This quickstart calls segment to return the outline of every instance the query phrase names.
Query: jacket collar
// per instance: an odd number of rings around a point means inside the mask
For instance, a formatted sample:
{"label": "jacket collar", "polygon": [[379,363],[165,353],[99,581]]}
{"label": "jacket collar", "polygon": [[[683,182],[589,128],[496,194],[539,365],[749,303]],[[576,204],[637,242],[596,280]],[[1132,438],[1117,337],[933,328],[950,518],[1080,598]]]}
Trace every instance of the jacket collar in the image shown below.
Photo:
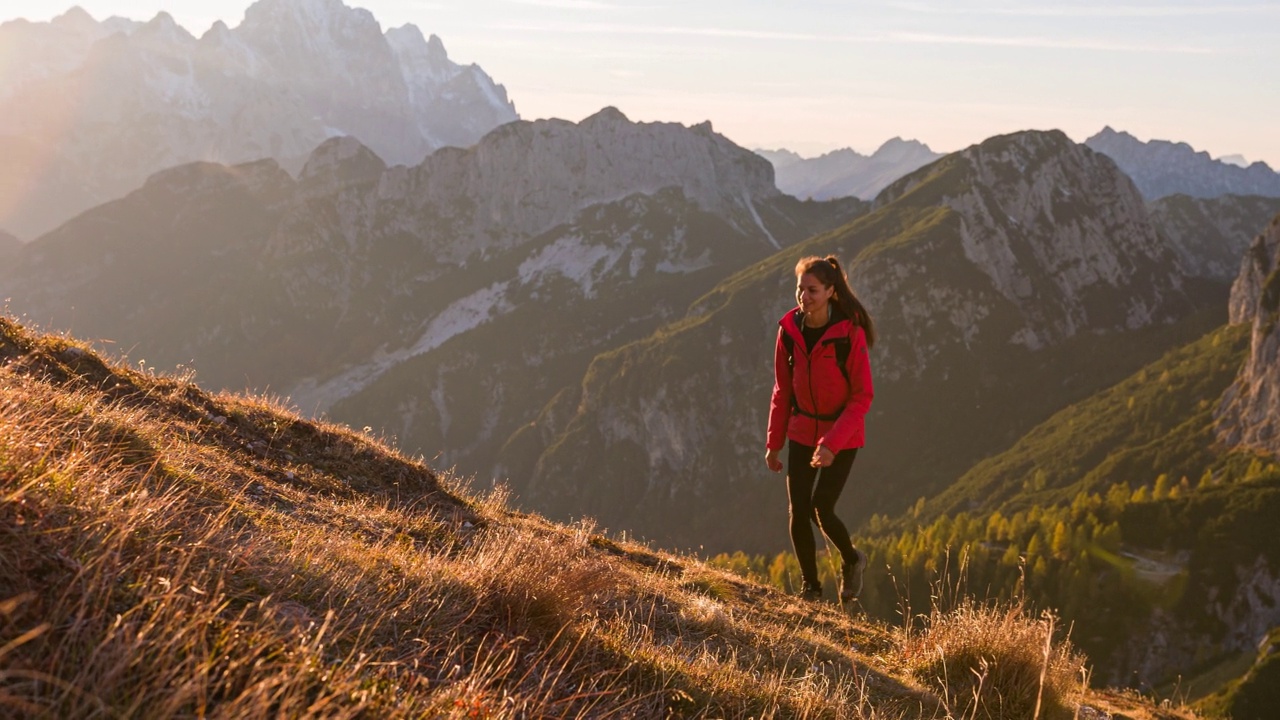
{"label": "jacket collar", "polygon": [[[805,348],[803,336],[803,311],[798,307],[787,313],[779,322],[785,332],[789,334],[797,341],[802,352]],[[849,321],[837,304],[831,303],[831,319],[824,334],[823,339],[837,327]]]}

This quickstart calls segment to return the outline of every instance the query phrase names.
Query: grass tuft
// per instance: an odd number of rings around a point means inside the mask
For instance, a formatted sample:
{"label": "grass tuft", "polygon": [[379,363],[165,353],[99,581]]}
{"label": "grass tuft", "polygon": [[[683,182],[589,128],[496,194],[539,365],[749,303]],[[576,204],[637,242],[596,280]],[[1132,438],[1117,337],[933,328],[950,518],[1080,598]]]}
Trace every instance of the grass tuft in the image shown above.
{"label": "grass tuft", "polygon": [[955,609],[945,613],[935,607],[925,619],[923,629],[904,638],[902,650],[914,675],[940,693],[951,714],[965,718],[1072,718],[1081,689],[1080,679],[1086,663],[1066,639],[1055,638],[1056,618],[1049,612],[1032,618],[1020,603],[982,604],[967,598]]}

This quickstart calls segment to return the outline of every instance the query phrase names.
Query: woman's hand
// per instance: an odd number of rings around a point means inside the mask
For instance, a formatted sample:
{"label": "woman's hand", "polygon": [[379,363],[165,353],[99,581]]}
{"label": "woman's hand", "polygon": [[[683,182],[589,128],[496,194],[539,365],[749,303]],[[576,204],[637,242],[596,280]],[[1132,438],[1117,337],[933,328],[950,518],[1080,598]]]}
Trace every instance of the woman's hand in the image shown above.
{"label": "woman's hand", "polygon": [[826,447],[819,445],[815,450],[810,463],[812,467],[826,467],[831,465],[836,455]]}
{"label": "woman's hand", "polygon": [[778,456],[780,451],[776,449],[767,449],[765,458],[766,466],[773,472],[780,472],[782,468],[782,463]]}

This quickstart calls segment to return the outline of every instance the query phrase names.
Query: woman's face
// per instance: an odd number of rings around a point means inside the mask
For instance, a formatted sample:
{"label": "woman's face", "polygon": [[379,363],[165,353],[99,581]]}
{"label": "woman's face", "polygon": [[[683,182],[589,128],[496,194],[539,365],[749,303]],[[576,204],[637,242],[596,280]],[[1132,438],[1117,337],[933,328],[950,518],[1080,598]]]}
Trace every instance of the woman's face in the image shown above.
{"label": "woman's face", "polygon": [[797,301],[801,309],[806,313],[819,313],[824,311],[834,293],[834,287],[824,285],[813,273],[804,273],[798,278],[796,292]]}

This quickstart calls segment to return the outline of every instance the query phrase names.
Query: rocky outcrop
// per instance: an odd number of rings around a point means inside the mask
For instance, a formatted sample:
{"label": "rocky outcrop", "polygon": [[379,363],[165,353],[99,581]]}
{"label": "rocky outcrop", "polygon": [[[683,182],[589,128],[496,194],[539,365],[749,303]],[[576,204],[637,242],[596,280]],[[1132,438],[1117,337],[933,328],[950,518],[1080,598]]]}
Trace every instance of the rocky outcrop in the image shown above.
{"label": "rocky outcrop", "polygon": [[[300,206],[271,240],[269,250],[277,259],[300,253],[308,256],[307,262],[346,265],[387,242],[407,243],[421,253],[414,259],[421,277],[432,277],[454,267],[509,252],[549,229],[572,220],[587,207],[675,186],[702,210],[727,218],[743,233],[757,237],[766,248],[778,245],[761,217],[764,203],[781,196],[773,185],[768,162],[736,146],[704,124],[689,128],[675,123],[633,123],[615,109],[607,108],[577,124],[557,119],[511,123],[491,133],[472,149],[442,149],[415,167],[391,167],[381,174],[374,188],[350,202],[342,223],[321,217],[324,228],[315,228],[315,207]],[[341,241],[324,243],[330,250],[314,253],[319,234],[342,233]]]}
{"label": "rocky outcrop", "polygon": [[842,197],[856,197],[869,200],[874,198],[882,189],[903,176],[943,156],[919,142],[895,137],[887,141],[869,157],[847,148],[831,152],[818,157],[806,159],[788,151],[757,151],[775,165],[778,188],[788,194],[804,199],[828,199]]}
{"label": "rocky outcrop", "polygon": [[1265,640],[1272,629],[1280,625],[1280,578],[1266,556],[1243,558],[1231,568],[1232,582],[1206,589],[1209,603],[1189,617],[1184,607],[1175,611],[1157,608],[1146,618],[1128,629],[1127,637],[1109,659],[1110,674],[1102,679],[1108,683],[1118,685],[1137,682],[1143,685],[1153,685],[1177,677],[1189,668],[1205,664],[1206,659],[1227,657],[1257,650],[1260,640]]}
{"label": "rocky outcrop", "polygon": [[1280,197],[1225,195],[1211,199],[1195,198],[1185,195],[1172,195],[1149,203],[1152,221],[1174,250],[1188,275],[1226,284],[1232,283],[1240,272],[1240,259],[1259,230],[1280,212]]}
{"label": "rocky outcrop", "polygon": [[97,22],[77,8],[47,24],[16,21],[0,26],[0,49],[32,60],[0,67],[0,135],[8,145],[0,175],[0,191],[10,176],[21,193],[13,203],[0,202],[0,225],[32,238],[82,210],[122,196],[160,169],[196,160],[235,164],[271,157],[294,171],[317,144],[334,135],[353,135],[387,162],[413,165],[439,146],[469,146],[494,127],[518,118],[504,91],[478,67],[450,62],[438,37],[425,38],[413,25],[383,32],[369,11],[349,8],[339,0],[261,0],[247,9],[244,22],[233,30],[219,21],[197,40],[163,12],[147,23]]}
{"label": "rocky outcrop", "polygon": [[1133,180],[1146,198],[1153,200],[1170,195],[1179,194],[1202,198],[1210,198],[1225,195],[1259,195],[1273,197],[1280,196],[1280,175],[1263,162],[1256,162],[1244,168],[1221,160],[1215,160],[1206,152],[1198,152],[1188,144],[1161,140],[1141,141],[1129,134],[1107,127],[1084,142],[1089,147],[1112,158]]}
{"label": "rocky outcrop", "polygon": [[[1131,330],[1174,318],[1188,306],[1180,291],[1185,273],[1147,216],[1140,193],[1109,160],[1055,131],[1022,133],[994,138],[948,157],[947,167],[922,170],[884,190],[874,207],[887,207],[895,203],[931,203],[953,210],[958,222],[958,244],[970,266],[988,277],[991,288],[1016,309],[1020,319],[1007,341],[1037,350],[1084,332]],[[977,324],[958,321],[955,331],[975,333]],[[886,303],[895,295],[889,288]]]}
{"label": "rocky outcrop", "polygon": [[1228,445],[1248,447],[1280,457],[1280,216],[1277,216],[1262,234],[1258,235],[1245,255],[1231,293],[1230,306],[1231,323],[1252,323],[1250,353],[1237,381],[1227,391],[1216,414],[1219,438]]}

